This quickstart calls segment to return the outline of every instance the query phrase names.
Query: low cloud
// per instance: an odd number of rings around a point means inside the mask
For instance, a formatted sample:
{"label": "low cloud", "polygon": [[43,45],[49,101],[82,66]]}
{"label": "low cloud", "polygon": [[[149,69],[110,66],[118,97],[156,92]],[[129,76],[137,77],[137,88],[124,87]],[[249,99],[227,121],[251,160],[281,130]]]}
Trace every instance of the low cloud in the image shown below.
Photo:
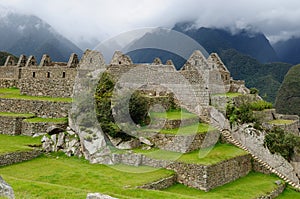
{"label": "low cloud", "polygon": [[11,10],[27,14],[32,14],[41,18],[51,25],[60,33],[77,43],[88,41],[101,41],[117,34],[137,28],[152,27],[167,27],[171,28],[176,22],[185,21],[195,21],[197,26],[214,27],[223,27],[230,28],[233,32],[238,29],[250,27],[263,32],[272,42],[300,35],[300,2],[295,0],[267,0],[263,1],[257,0],[248,1],[244,0],[239,1],[233,0],[224,1],[220,0],[205,1],[201,0],[129,0],[122,1],[118,0],[45,0],[41,1],[37,0],[0,0],[0,6],[6,10]]}

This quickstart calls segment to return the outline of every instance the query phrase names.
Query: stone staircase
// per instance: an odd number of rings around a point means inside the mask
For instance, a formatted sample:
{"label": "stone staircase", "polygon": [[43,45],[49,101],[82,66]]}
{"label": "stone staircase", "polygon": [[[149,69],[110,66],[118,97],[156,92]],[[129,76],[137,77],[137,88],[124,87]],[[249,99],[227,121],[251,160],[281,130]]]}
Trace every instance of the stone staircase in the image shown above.
{"label": "stone staircase", "polygon": [[238,147],[250,153],[253,159],[260,163],[262,165],[270,171],[278,176],[282,179],[287,183],[298,191],[300,191],[300,185],[298,184],[297,184],[284,175],[273,168],[267,163],[252,153],[251,151],[236,140],[233,138],[229,130],[227,129],[223,129],[219,127],[214,127],[216,128],[220,131],[223,136],[228,142],[233,144]]}

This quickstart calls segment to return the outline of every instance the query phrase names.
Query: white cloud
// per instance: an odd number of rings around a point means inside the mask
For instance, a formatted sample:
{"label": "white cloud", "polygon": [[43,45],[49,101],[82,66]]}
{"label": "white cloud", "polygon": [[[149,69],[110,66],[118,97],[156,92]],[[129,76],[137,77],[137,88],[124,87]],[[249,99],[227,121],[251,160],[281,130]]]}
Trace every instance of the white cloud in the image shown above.
{"label": "white cloud", "polygon": [[95,39],[102,40],[119,33],[137,28],[161,26],[162,27],[172,27],[177,21],[195,20],[199,26],[216,27],[229,27],[233,30],[239,28],[255,27],[263,32],[273,41],[281,39],[285,39],[293,35],[299,35],[300,31],[300,2],[296,0],[254,0],[250,1],[246,0],[242,0],[238,1],[234,0],[211,0],[209,1],[199,0],[98,0],[28,0],[0,0],[0,5],[19,12],[36,15],[46,21],[58,31],[70,39],[76,42]]}

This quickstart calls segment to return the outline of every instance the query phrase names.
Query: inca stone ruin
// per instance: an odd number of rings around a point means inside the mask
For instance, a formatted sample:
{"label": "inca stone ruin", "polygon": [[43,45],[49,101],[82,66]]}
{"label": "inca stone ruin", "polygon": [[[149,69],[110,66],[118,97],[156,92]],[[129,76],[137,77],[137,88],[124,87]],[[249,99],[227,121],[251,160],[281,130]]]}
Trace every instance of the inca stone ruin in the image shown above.
{"label": "inca stone ruin", "polygon": [[[245,86],[244,81],[232,79],[228,70],[216,53],[212,53],[208,58],[204,57],[200,51],[194,51],[180,71],[176,70],[171,60],[164,64],[157,58],[151,63],[138,64],[132,63],[130,57],[117,51],[108,65],[100,52],[87,50],[79,61],[77,54],[72,54],[67,63],[53,62],[48,55],[44,55],[39,63],[34,56],[21,55],[17,64],[11,57],[7,58],[5,65],[0,67],[0,88],[18,87],[22,95],[33,96],[59,97],[63,98],[73,97],[74,102],[32,100],[4,98],[0,99],[0,112],[21,113],[28,113],[33,115],[21,116],[0,116],[0,122],[1,126],[0,133],[5,134],[34,136],[44,134],[43,143],[44,151],[48,152],[61,150],[70,155],[83,156],[92,163],[117,164],[121,163],[136,166],[145,165],[160,168],[166,168],[176,171],[176,177],[159,183],[158,188],[167,187],[176,182],[182,183],[188,186],[207,191],[247,175],[252,169],[266,173],[273,172],[291,185],[299,189],[299,166],[298,162],[290,163],[283,159],[272,154],[264,147],[262,142],[264,134],[247,126],[231,129],[228,121],[224,115],[224,108],[227,102],[228,98],[216,94],[231,92],[249,95],[250,91]],[[187,126],[200,121],[212,126],[206,133],[193,135],[167,135],[148,132],[140,132],[136,126],[130,129],[135,138],[125,143],[118,143],[118,147],[130,150],[123,153],[115,153],[111,150],[111,146],[116,146],[116,140],[112,139],[102,131],[96,118],[93,114],[95,108],[93,102],[94,90],[103,72],[110,73],[116,82],[115,95],[121,95],[129,91],[140,90],[152,98],[158,98],[171,93],[174,95],[177,105],[196,115],[194,119],[178,121],[174,120],[163,121],[161,127],[171,129]],[[224,161],[210,165],[189,164],[171,160],[157,160],[142,154],[133,153],[130,149],[144,144],[150,148],[155,147],[168,151],[187,153],[202,148],[213,146],[219,139],[235,145],[244,150],[246,154]],[[287,117],[295,121],[290,125],[284,128],[293,129],[294,134],[299,135],[299,118],[295,116],[285,116],[277,114],[274,109],[272,113],[264,113],[265,117],[280,118]],[[33,117],[50,118],[57,118],[68,117],[69,122],[60,124],[50,123],[30,123],[26,120]],[[79,112],[80,100],[83,99],[90,103],[87,108],[87,112]],[[87,119],[92,122],[92,126],[85,126],[81,123]],[[118,114],[115,119],[118,120]],[[155,185],[144,186],[151,187]]]}

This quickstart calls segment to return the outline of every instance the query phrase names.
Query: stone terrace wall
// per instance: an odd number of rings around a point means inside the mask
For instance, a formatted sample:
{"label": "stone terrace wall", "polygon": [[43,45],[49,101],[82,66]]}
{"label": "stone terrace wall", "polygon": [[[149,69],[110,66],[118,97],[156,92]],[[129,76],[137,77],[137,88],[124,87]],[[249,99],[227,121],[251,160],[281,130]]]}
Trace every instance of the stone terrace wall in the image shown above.
{"label": "stone terrace wall", "polygon": [[32,151],[16,152],[0,155],[0,166],[4,166],[13,164],[25,161],[30,160],[39,156],[42,152],[38,150],[30,150]]}
{"label": "stone terrace wall", "polygon": [[67,124],[65,123],[55,123],[47,122],[49,123],[42,122],[34,123],[28,122],[23,120],[22,122],[22,126],[21,133],[23,135],[32,136],[36,134],[46,134],[47,130],[50,126],[54,126],[62,129],[66,129],[67,128]]}
{"label": "stone terrace wall", "polygon": [[246,155],[233,158],[213,165],[205,166],[207,165],[192,164],[163,160],[156,160],[145,156],[141,154],[127,153],[129,154],[113,154],[113,164],[124,164],[136,166],[144,165],[159,168],[164,168],[174,170],[177,174],[177,181],[191,187],[206,191],[208,191],[216,187],[224,185],[226,183],[230,182],[246,175],[250,172],[252,168],[251,161],[251,155]]}
{"label": "stone terrace wall", "polygon": [[[212,131],[208,133],[201,133],[193,135],[180,135],[164,134],[158,133],[155,135],[149,138],[151,142],[155,144],[155,146],[161,149],[183,153],[185,153],[200,149],[204,144],[206,148],[215,144],[219,137],[219,132],[217,131]],[[205,144],[204,142],[205,139]]]}
{"label": "stone terrace wall", "polygon": [[19,77],[20,71],[19,69],[21,68],[14,66],[0,66],[0,79],[18,79]]}
{"label": "stone terrace wall", "polygon": [[65,102],[61,102],[41,101],[33,100],[13,99],[0,99],[0,112],[4,112],[23,113],[32,113],[39,117],[59,118],[68,116],[68,111],[69,111],[71,107],[71,103]]}
{"label": "stone terrace wall", "polygon": [[62,97],[71,97],[73,93],[73,88],[75,80],[77,73],[77,68],[70,68],[58,67],[60,68],[52,67],[47,67],[45,66],[41,68],[39,67],[31,67],[25,70],[22,70],[22,77],[19,81],[19,85],[22,94],[34,96],[41,96]]}
{"label": "stone terrace wall", "polygon": [[0,134],[15,135],[20,135],[22,132],[22,127],[23,129],[22,123],[23,119],[27,118],[26,117],[22,117],[8,116],[0,116]]}
{"label": "stone terrace wall", "polygon": [[223,161],[217,164],[212,165],[208,167],[207,168],[207,188],[210,189],[233,181],[239,178],[247,175],[252,169],[251,158],[251,154],[243,156],[238,157],[225,161]]}
{"label": "stone terrace wall", "polygon": [[4,88],[17,87],[19,86],[18,81],[17,79],[0,79],[0,88]]}

